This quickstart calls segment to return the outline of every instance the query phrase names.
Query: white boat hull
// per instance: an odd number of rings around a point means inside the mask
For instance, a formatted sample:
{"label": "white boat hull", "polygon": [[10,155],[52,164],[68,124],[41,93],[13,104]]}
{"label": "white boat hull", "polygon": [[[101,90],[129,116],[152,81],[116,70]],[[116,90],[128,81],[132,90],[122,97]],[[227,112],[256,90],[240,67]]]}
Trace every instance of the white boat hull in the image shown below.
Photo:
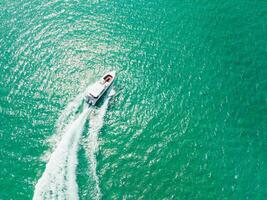
{"label": "white boat hull", "polygon": [[98,81],[92,85],[89,90],[86,96],[85,95],[85,100],[89,105],[93,105],[93,107],[108,89],[109,89],[113,82],[115,78],[115,71],[113,71],[106,74]]}

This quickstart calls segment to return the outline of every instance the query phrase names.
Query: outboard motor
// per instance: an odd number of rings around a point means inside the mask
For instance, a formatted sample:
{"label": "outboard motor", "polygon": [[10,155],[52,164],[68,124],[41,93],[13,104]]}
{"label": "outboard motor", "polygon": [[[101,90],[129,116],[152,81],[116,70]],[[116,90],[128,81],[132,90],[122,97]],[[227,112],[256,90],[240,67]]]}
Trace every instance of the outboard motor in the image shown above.
{"label": "outboard motor", "polygon": [[84,98],[85,102],[89,104],[90,99],[89,96],[85,96]]}
{"label": "outboard motor", "polygon": [[90,98],[90,96],[85,96],[84,101],[85,99],[85,101],[89,106],[93,105],[93,102]]}

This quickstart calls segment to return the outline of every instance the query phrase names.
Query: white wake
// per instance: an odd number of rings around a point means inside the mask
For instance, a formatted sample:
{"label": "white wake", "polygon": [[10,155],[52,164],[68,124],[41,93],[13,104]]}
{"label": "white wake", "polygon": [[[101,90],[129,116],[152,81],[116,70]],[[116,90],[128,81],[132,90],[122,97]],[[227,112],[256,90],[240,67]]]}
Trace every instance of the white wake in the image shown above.
{"label": "white wake", "polygon": [[95,199],[100,199],[102,195],[101,192],[99,184],[99,180],[96,171],[97,163],[95,153],[97,152],[98,148],[98,134],[103,125],[104,121],[104,117],[107,109],[110,97],[115,93],[114,90],[111,90],[109,96],[105,99],[103,104],[99,109],[94,112],[96,113],[92,113],[90,117],[89,124],[88,137],[86,138],[84,146],[85,146],[86,153],[88,157],[90,163],[91,169],[90,167],[91,174],[94,180],[95,184],[95,188],[94,195]]}
{"label": "white wake", "polygon": [[[78,191],[78,186],[76,182],[76,167],[78,163],[77,154],[80,139],[88,116],[90,111],[89,107],[84,107],[82,113],[78,114],[76,113],[82,104],[82,99],[85,93],[85,91],[76,97],[66,108],[62,113],[58,120],[57,127],[57,132],[53,139],[57,144],[52,153],[49,152],[50,158],[46,165],[46,167],[41,177],[36,184],[33,199],[38,200],[48,199],[49,200],[57,199],[61,200],[66,199],[75,200],[79,200]],[[90,171],[96,185],[94,193],[95,199],[101,199],[101,191],[99,185],[99,180],[96,171],[97,162],[96,159],[95,154],[98,149],[98,135],[99,131],[103,125],[104,117],[108,106],[109,98],[115,93],[113,89],[105,100],[103,104],[100,108],[95,110],[94,114],[91,114],[89,120],[89,134],[86,140],[85,149],[91,166]]]}
{"label": "white wake", "polygon": [[34,200],[49,199],[78,199],[78,187],[76,181],[77,154],[79,142],[83,129],[87,117],[90,110],[87,108],[71,123],[67,126],[61,140],[52,154],[43,174],[36,184],[33,198]]}
{"label": "white wake", "polygon": [[72,123],[75,118],[76,116],[77,118],[77,113],[79,109],[82,105],[83,103],[83,99],[86,94],[86,93],[92,85],[90,85],[82,92],[75,97],[66,107],[62,112],[57,121],[56,125],[57,131],[56,129],[56,134],[52,135],[48,140],[48,141],[50,145],[50,149],[46,152],[44,154],[41,159],[42,160],[46,162],[48,161],[51,154],[52,153],[51,150],[54,151],[55,149],[56,144],[57,144],[61,141],[62,137],[62,136],[66,131],[64,130],[69,123]]}

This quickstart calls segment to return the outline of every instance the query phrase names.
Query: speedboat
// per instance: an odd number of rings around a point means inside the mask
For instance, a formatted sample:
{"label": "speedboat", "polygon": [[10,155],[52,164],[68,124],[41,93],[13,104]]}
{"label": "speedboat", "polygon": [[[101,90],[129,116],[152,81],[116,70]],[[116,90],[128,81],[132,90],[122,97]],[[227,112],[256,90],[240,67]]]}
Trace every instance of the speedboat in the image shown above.
{"label": "speedboat", "polygon": [[112,84],[115,78],[116,71],[113,71],[106,74],[99,80],[92,85],[89,90],[86,96],[85,95],[85,100],[89,105],[93,105],[94,106],[103,95],[108,89]]}

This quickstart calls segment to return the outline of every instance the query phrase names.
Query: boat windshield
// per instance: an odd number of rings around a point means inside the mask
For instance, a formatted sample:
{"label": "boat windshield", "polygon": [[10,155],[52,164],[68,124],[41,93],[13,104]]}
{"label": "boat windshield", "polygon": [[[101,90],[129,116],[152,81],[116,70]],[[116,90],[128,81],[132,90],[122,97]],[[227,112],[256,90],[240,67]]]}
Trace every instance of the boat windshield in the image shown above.
{"label": "boat windshield", "polygon": [[109,82],[112,80],[112,76],[110,75],[108,75],[104,77],[104,83]]}

